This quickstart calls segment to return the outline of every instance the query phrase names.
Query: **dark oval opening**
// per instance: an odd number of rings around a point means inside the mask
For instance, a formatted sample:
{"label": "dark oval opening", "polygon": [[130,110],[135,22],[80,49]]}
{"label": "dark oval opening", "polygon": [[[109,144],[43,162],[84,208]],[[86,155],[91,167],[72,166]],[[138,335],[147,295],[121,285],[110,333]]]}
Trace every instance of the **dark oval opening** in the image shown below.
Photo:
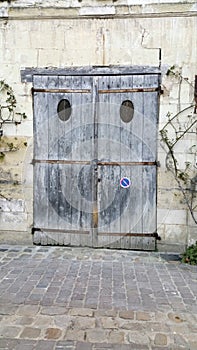
{"label": "dark oval opening", "polygon": [[59,101],[57,109],[58,116],[62,121],[66,121],[70,118],[72,111],[71,105],[68,99],[61,99],[63,100]]}
{"label": "dark oval opening", "polygon": [[123,122],[127,123],[131,121],[133,119],[134,111],[134,106],[132,102],[133,101],[127,100],[126,100],[122,102],[120,109],[120,116]]}

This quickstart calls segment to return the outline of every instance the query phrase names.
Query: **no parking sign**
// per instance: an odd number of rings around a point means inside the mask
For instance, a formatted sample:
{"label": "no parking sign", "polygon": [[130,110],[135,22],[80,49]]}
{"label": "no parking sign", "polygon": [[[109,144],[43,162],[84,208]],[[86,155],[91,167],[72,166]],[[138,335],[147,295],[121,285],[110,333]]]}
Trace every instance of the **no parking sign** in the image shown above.
{"label": "no parking sign", "polygon": [[129,188],[131,184],[131,182],[129,178],[128,177],[125,177],[121,178],[120,182],[120,186],[123,188]]}

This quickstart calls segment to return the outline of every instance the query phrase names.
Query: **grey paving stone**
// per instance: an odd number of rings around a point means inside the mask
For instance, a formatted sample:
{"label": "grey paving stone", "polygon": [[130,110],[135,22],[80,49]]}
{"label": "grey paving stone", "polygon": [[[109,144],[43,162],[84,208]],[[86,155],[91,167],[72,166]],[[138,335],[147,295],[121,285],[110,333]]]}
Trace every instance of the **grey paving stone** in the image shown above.
{"label": "grey paving stone", "polygon": [[[169,347],[164,347],[158,346],[160,347],[156,346],[152,346],[151,349],[152,350],[169,350]],[[174,350],[174,348],[172,349],[171,347],[171,350]],[[184,347],[183,350],[185,350]]]}
{"label": "grey paving stone", "polygon": [[4,326],[0,327],[0,339],[1,337],[10,338],[14,338],[18,336],[21,331],[21,328],[16,326],[11,326],[12,325],[8,326]]}
{"label": "grey paving stone", "polygon": [[186,347],[188,346],[188,342],[186,341],[182,335],[178,334],[174,335],[174,341],[175,345],[182,346],[182,347]]}
{"label": "grey paving stone", "polygon": [[35,343],[26,343],[23,341],[15,347],[14,350],[32,350],[37,349],[36,346],[37,346],[35,341]]}
{"label": "grey paving stone", "polygon": [[46,315],[61,315],[66,314],[67,310],[65,307],[64,307],[53,306],[49,308],[47,307],[42,307],[40,311],[41,314]]}
{"label": "grey paving stone", "polygon": [[31,325],[35,320],[33,317],[25,316],[21,316],[17,317],[17,318],[14,323],[16,324],[14,325],[19,325],[23,326],[27,325]]}
{"label": "grey paving stone", "polygon": [[16,312],[18,307],[17,306],[13,306],[8,304],[9,305],[3,304],[1,302],[1,298],[0,300],[0,315],[14,315]]}
{"label": "grey paving stone", "polygon": [[77,350],[92,350],[93,345],[89,343],[82,342],[77,342],[76,349]]}
{"label": "grey paving stone", "polygon": [[[169,319],[170,331],[165,324],[164,319],[168,312],[182,312],[193,315],[197,314],[196,290],[197,286],[197,274],[196,267],[184,266],[178,262],[163,258],[158,254],[127,251],[95,250],[86,248],[34,247],[0,247],[1,260],[0,281],[0,307],[1,323],[4,317],[12,317],[15,313],[22,321],[11,326],[20,326],[25,330],[34,328],[32,320],[40,314],[41,309],[45,310],[49,317],[63,313],[67,314],[67,307],[84,310],[91,310],[91,317],[118,317],[125,310],[124,318],[119,317],[122,322],[133,323],[134,331],[140,331],[148,332],[148,324],[155,333],[169,332],[173,334],[173,324],[177,327],[182,326]],[[183,332],[188,332],[195,345],[192,335],[196,333],[195,322],[187,319],[179,331],[180,337],[173,340],[176,347],[186,346],[184,342],[188,339],[182,336]],[[116,344],[114,337],[113,344],[108,344],[106,349],[121,350],[140,348],[141,344]],[[55,346],[53,350],[60,349],[76,350],[76,341],[70,343],[66,342],[60,343],[47,343]],[[28,350],[41,344],[41,340],[32,340],[34,342],[24,343],[24,338],[20,338],[20,349]],[[100,333],[101,338],[97,340],[97,334],[89,329],[87,335],[91,340],[108,342],[109,334]],[[163,316],[161,323],[152,320],[142,315],[160,312]],[[152,350],[169,348],[161,344],[166,339],[158,339],[160,345],[153,345]],[[15,350],[17,344],[13,343],[10,347],[4,343],[5,348],[0,347],[5,350]],[[104,349],[100,344],[87,344],[92,346],[91,350]],[[135,314],[134,320],[130,315],[127,320],[125,312],[129,310]],[[90,317],[82,312],[71,317]],[[39,335],[39,339],[43,338],[43,330]],[[26,336],[38,336],[37,332]],[[72,337],[76,340],[74,329]],[[99,316],[99,312],[105,312],[105,314]],[[141,324],[146,324],[142,328]],[[0,343],[5,340],[1,339]]]}
{"label": "grey paving stone", "polygon": [[[148,345],[143,344],[141,345],[142,344],[130,343],[130,349],[135,350],[149,350],[150,349]],[[124,346],[123,349],[124,350]]]}
{"label": "grey paving stone", "polygon": [[19,340],[15,339],[1,338],[0,341],[0,349],[5,350],[11,350],[16,349],[16,347],[19,342]]}
{"label": "grey paving stone", "polygon": [[40,340],[36,345],[36,350],[54,350],[55,346],[55,342],[54,341]]}
{"label": "grey paving stone", "polygon": [[166,335],[161,333],[157,333],[155,336],[154,342],[156,344],[154,345],[163,346],[167,345],[167,337]]}
{"label": "grey paving stone", "polygon": [[76,348],[76,342],[72,341],[60,341],[58,342],[57,342],[54,350],[75,350]]}
{"label": "grey paving stone", "polygon": [[18,307],[16,314],[20,316],[31,316],[36,315],[39,311],[39,305],[20,305],[22,306]]}
{"label": "grey paving stone", "polygon": [[41,330],[38,328],[30,327],[26,327],[22,330],[24,331],[20,334],[20,338],[26,338],[33,339],[31,338],[35,339],[33,338],[37,339],[39,337]]}
{"label": "grey paving stone", "polygon": [[132,350],[131,345],[116,344],[113,345],[113,350],[131,350],[131,348]]}

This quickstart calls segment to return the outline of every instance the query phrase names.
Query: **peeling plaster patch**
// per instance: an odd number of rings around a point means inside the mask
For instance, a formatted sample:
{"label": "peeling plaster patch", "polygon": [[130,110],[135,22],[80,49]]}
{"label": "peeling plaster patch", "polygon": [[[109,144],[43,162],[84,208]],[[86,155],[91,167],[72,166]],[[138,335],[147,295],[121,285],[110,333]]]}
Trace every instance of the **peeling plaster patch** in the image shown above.
{"label": "peeling plaster patch", "polygon": [[115,7],[113,6],[105,6],[101,7],[101,6],[99,7],[84,7],[79,10],[79,14],[84,16],[85,15],[115,15]]}
{"label": "peeling plaster patch", "polygon": [[6,171],[2,168],[0,168],[0,183],[2,184],[9,183],[13,183],[14,180],[13,179],[12,175],[10,171]]}
{"label": "peeling plaster patch", "polygon": [[8,12],[7,8],[3,7],[1,7],[0,10],[0,17],[8,17]]}
{"label": "peeling plaster patch", "polygon": [[5,198],[1,198],[3,199],[0,199],[0,206],[2,211],[5,212],[25,212],[25,204],[24,200],[20,199],[16,200],[6,200]]}
{"label": "peeling plaster patch", "polygon": [[195,3],[194,4],[191,9],[191,11],[197,11],[197,2]]}

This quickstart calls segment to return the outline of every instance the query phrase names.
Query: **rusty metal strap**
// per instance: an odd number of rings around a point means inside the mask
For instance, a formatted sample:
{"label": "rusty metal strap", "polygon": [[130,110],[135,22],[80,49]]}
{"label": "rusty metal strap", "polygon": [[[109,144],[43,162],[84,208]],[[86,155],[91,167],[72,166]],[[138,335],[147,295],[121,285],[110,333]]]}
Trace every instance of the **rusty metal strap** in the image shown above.
{"label": "rusty metal strap", "polygon": [[98,235],[101,236],[113,236],[130,237],[152,237],[157,239],[160,240],[160,238],[157,233],[126,233],[110,232],[99,232]]}
{"label": "rusty metal strap", "polygon": [[118,89],[114,89],[98,90],[99,95],[100,94],[113,93],[125,93],[132,92],[130,93],[135,92],[153,92],[160,91],[160,88],[158,87],[154,88],[134,88]]}
{"label": "rusty metal strap", "polygon": [[49,93],[91,93],[91,90],[89,89],[46,89],[32,88],[32,93],[36,92]]}
{"label": "rusty metal strap", "polygon": [[38,163],[51,164],[77,164],[88,165],[92,163],[89,161],[82,161],[66,160],[45,160],[33,159],[32,162],[32,164]]}
{"label": "rusty metal strap", "polygon": [[[137,88],[119,89],[114,89],[98,90],[98,92],[99,94],[116,93],[143,92],[155,92],[160,91],[160,88],[158,87],[156,88]],[[50,89],[36,88],[32,88],[32,93],[36,92],[47,93],[90,93],[93,91],[90,89]]]}
{"label": "rusty metal strap", "polygon": [[41,228],[32,228],[32,234],[34,234],[36,232],[57,233],[74,234],[89,234],[90,232],[91,231],[79,230],[69,230],[57,229]]}
{"label": "rusty metal strap", "polygon": [[102,165],[105,166],[112,166],[116,165],[117,166],[131,166],[129,165],[136,166],[140,165],[149,166],[154,166],[159,164],[156,161],[152,162],[145,161],[143,162],[123,162],[119,161],[121,162],[97,162],[97,165],[102,166]]}
{"label": "rusty metal strap", "polygon": [[[155,161],[153,162],[120,162],[101,162],[99,161],[95,163],[95,165],[102,166],[136,166],[140,165],[145,166],[159,166],[159,163]],[[90,161],[84,161],[66,160],[47,160],[33,159],[32,162],[32,164],[38,163],[51,164],[65,164],[88,165],[92,164],[92,162]]]}

